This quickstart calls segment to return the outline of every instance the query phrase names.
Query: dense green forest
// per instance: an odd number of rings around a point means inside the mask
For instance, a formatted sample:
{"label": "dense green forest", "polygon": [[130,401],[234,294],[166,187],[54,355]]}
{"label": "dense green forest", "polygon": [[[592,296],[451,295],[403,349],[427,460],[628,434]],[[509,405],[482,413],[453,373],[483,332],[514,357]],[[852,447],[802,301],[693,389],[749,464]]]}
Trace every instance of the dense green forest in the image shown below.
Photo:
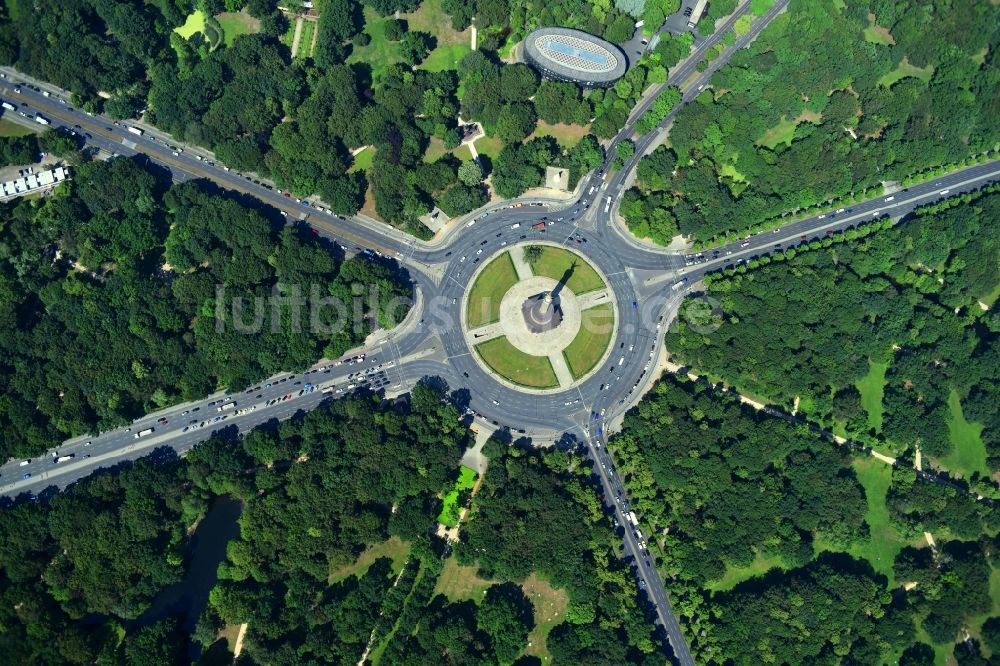
{"label": "dense green forest", "polygon": [[925,167],[951,163],[996,147],[1000,136],[1000,109],[997,105],[996,61],[1000,39],[1000,6],[982,0],[957,4],[940,0],[846,0],[842,3],[795,1],[767,27],[749,48],[740,51],[712,77],[712,85],[679,112],[668,136],[678,167],[675,175],[660,171],[666,182],[642,180],[628,196],[644,204],[622,209],[631,229],[660,243],[675,229],[703,240],[731,230],[741,230],[789,211],[910,175]]}
{"label": "dense green forest", "polygon": [[[698,663],[873,664],[894,663],[905,650],[912,655],[931,653],[930,661],[898,662],[934,664],[934,653],[964,655],[970,646],[960,644],[962,627],[977,633],[987,617],[1000,615],[1000,599],[990,597],[991,581],[1000,576],[997,533],[1000,523],[996,510],[952,488],[916,479],[912,470],[896,470],[875,459],[852,458],[848,450],[812,430],[764,414],[707,385],[667,375],[626,418],[622,434],[609,441],[644,530],[650,533],[649,545]],[[933,532],[937,548],[926,547],[923,531]]]}
{"label": "dense green forest", "polygon": [[755,270],[712,279],[706,293],[720,302],[723,324],[711,334],[691,330],[682,317],[666,336],[673,358],[790,410],[797,396],[799,414],[912,458],[917,447],[939,465],[970,480],[983,491],[996,492],[990,477],[1000,468],[1000,363],[998,359],[1000,322],[993,310],[1000,282],[1000,193],[986,192],[966,204],[939,206],[914,214],[895,227],[848,243],[816,242],[804,250],[786,252],[786,261],[767,261]]}
{"label": "dense green forest", "polygon": [[558,451],[531,452],[509,447],[503,456],[501,447],[495,445],[483,485],[474,501],[472,514],[461,533],[456,555],[460,564],[478,564],[481,575],[504,581],[521,581],[534,571],[553,586],[567,590],[569,601],[565,622],[556,626],[547,637],[554,663],[567,664],[601,663],[662,664],[664,648],[654,636],[639,603],[633,574],[619,557],[620,542],[613,532],[591,479],[591,470],[582,456]]}
{"label": "dense green forest", "polygon": [[[0,61],[72,91],[75,103],[90,112],[103,111],[116,118],[143,117],[179,139],[211,148],[222,162],[238,170],[257,172],[299,196],[318,194],[339,214],[352,214],[362,208],[420,236],[430,233],[416,219],[436,205],[450,215],[461,215],[486,203],[488,196],[483,180],[458,177],[469,151],[459,152],[458,118],[480,121],[499,145],[482,159],[486,177],[493,170],[505,178],[497,190],[506,198],[543,184],[539,163],[570,167],[571,187],[582,173],[601,163],[604,154],[592,136],[564,148],[549,136],[539,138],[545,150],[531,149],[531,158],[514,154],[524,139],[535,132],[537,122],[589,125],[598,138],[613,137],[643,90],[651,83],[666,81],[666,65],[687,54],[678,45],[649,57],[647,63],[633,68],[612,90],[584,93],[572,83],[540,82],[536,73],[523,64],[505,64],[497,50],[538,22],[534,7],[513,6],[502,0],[469,3],[434,0],[434,11],[448,11],[460,30],[475,16],[479,30],[478,48],[446,66],[416,67],[434,51],[434,36],[408,28],[406,21],[378,17],[417,10],[419,2],[318,1],[317,44],[311,57],[293,57],[282,39],[289,26],[289,16],[277,10],[275,0],[193,2],[172,0],[137,5],[126,0],[69,0],[33,12],[24,0],[12,0],[0,9]],[[173,29],[183,24],[195,6],[208,14],[245,9],[258,28],[223,45],[207,43],[201,31],[186,39]],[[607,3],[573,0],[548,20],[569,16],[589,17],[585,26],[614,40],[631,38],[635,19]],[[401,62],[352,57],[353,49],[371,46],[378,49],[399,48]],[[352,151],[375,150],[368,164],[355,164]],[[547,12],[558,6],[543,2]]]}
{"label": "dense green forest", "polygon": [[[28,502],[0,511],[0,591],[3,626],[0,647],[7,658],[27,663],[180,664],[191,640],[207,649],[198,664],[225,664],[233,659],[217,641],[224,626],[248,625],[240,664],[356,663],[364,654],[382,664],[425,663],[512,664],[528,647],[528,637],[542,622],[521,584],[530,575],[568,592],[570,601],[565,620],[549,627],[548,650],[555,664],[608,663],[663,664],[663,649],[641,609],[629,571],[616,556],[616,541],[581,458],[564,454],[521,451],[490,441],[491,466],[463,531],[457,557],[489,578],[473,598],[451,598],[435,591],[443,581],[444,542],[434,534],[441,495],[457,478],[459,456],[472,441],[455,408],[430,386],[418,385],[407,400],[388,402],[362,397],[340,400],[271,429],[259,429],[236,442],[218,436],[198,445],[184,460],[141,461],[120,471],[90,477],[47,502]],[[178,628],[191,620],[177,615],[126,622],[143,616],[156,594],[182,578],[189,558],[185,533],[220,495],[243,501],[238,538],[230,543],[215,586],[191,636]],[[516,514],[525,532],[497,529]],[[391,543],[403,547],[392,554],[383,548]]]}
{"label": "dense green forest", "polygon": [[[131,160],[80,163],[71,182],[59,188],[53,196],[2,204],[0,215],[0,383],[6,388],[0,403],[0,427],[4,432],[0,457],[31,456],[71,436],[108,429],[167,404],[202,397],[224,386],[239,388],[279,371],[305,367],[321,357],[336,358],[363,340],[376,317],[383,326],[392,326],[406,311],[387,309],[394,298],[408,296],[408,288],[384,266],[359,257],[341,261],[306,230],[271,222],[260,213],[187,182],[163,191],[152,174]],[[303,296],[335,297],[346,304],[359,297],[364,318],[354,322],[351,307],[338,327],[332,307],[317,312],[317,321],[330,329],[312,326],[309,309],[268,297],[294,296],[296,291]],[[240,327],[234,320],[236,299],[244,303]],[[377,289],[380,312],[371,312],[372,289]],[[355,285],[367,286],[356,297]],[[249,326],[260,315],[258,327]]]}
{"label": "dense green forest", "polygon": [[42,152],[58,156],[71,156],[77,148],[77,142],[63,132],[52,130],[39,135],[31,134],[23,136],[16,136],[0,137],[0,166],[15,165],[32,165],[39,161],[39,156]]}

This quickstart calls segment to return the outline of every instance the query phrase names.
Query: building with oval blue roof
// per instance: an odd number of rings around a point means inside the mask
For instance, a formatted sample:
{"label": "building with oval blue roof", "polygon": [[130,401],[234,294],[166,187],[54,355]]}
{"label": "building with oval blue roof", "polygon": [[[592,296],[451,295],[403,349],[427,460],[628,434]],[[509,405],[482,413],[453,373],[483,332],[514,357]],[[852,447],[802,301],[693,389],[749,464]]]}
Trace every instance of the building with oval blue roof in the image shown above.
{"label": "building with oval blue roof", "polygon": [[588,87],[608,87],[625,74],[629,64],[624,54],[616,45],[581,31],[564,28],[553,27],[535,30],[525,38],[523,51],[526,61],[548,78],[573,82]]}

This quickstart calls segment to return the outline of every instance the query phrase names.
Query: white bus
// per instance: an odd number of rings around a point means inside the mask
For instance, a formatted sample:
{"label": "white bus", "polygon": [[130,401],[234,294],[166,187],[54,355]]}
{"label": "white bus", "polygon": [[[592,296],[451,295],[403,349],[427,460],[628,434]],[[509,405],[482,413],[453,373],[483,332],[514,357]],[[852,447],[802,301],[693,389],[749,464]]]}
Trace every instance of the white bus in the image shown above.
{"label": "white bus", "polygon": [[128,125],[127,130],[127,131],[138,136],[142,136],[144,132],[143,130],[135,127],[129,126]]}
{"label": "white bus", "polygon": [[227,411],[234,408],[237,404],[234,402],[229,402],[217,408],[217,411],[220,412]]}
{"label": "white bus", "polygon": [[134,438],[138,439],[153,433],[155,429],[151,427],[140,431],[134,434]]}

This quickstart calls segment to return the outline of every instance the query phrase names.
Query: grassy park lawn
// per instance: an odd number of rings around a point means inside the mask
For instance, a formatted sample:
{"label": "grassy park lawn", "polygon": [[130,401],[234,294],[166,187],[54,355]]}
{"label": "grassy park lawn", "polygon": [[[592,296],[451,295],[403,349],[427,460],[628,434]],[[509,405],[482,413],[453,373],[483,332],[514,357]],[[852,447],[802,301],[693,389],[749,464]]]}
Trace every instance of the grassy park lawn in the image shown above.
{"label": "grassy park lawn", "polygon": [[460,161],[468,161],[472,159],[471,153],[467,145],[463,144],[452,150],[448,150],[441,139],[432,136],[429,140],[427,148],[423,157],[424,163],[431,163],[449,153],[453,155]]}
{"label": "grassy park lawn", "polygon": [[859,458],[852,463],[858,480],[865,489],[867,505],[865,519],[871,529],[868,541],[853,544],[849,551],[852,556],[866,559],[876,571],[886,576],[889,581],[889,588],[893,586],[894,575],[892,569],[892,565],[898,552],[906,545],[891,523],[885,497],[891,484],[891,466],[872,458]]}
{"label": "grassy park lawn", "polygon": [[[221,42],[229,47],[239,35],[260,32],[260,22],[244,10],[239,12],[226,12],[219,14],[215,18],[222,29]],[[175,32],[185,39],[190,39],[195,33],[201,33],[212,43],[209,32],[215,34],[217,30],[206,25],[207,15],[201,10],[197,10],[188,16],[184,24],[173,29]],[[292,45],[289,37],[288,46]],[[291,27],[294,29],[294,22]]]}
{"label": "grassy park lawn", "polygon": [[248,14],[245,10],[238,12],[227,12],[220,14],[216,17],[223,30],[224,36],[224,42],[226,46],[231,46],[236,37],[245,34],[253,34],[260,31],[260,22],[256,19]]}
{"label": "grassy park lawn", "polygon": [[[859,482],[865,490],[867,505],[865,520],[871,529],[868,541],[852,543],[847,553],[856,558],[867,560],[875,571],[887,577],[890,588],[894,587],[892,565],[896,556],[906,543],[891,525],[889,513],[886,503],[886,496],[891,483],[891,466],[871,458],[859,458],[854,461],[853,466]],[[764,557],[758,553],[754,561],[747,567],[728,567],[722,578],[708,583],[707,588],[715,592],[726,592],[745,580],[761,576],[773,568],[786,568],[779,557]],[[817,556],[820,552],[837,550],[825,542],[819,534],[815,542]]]}
{"label": "grassy park lawn", "polygon": [[291,49],[294,37],[295,27],[295,21],[290,21],[288,30],[280,37],[279,41],[288,48]]}
{"label": "grassy park lawn", "polygon": [[790,145],[793,139],[796,123],[792,120],[782,117],[781,121],[775,126],[766,131],[757,141],[757,144],[772,149],[782,143]]}
{"label": "grassy park lawn", "polygon": [[296,55],[296,58],[303,59],[310,57],[312,53],[312,46],[313,38],[316,27],[316,22],[312,21],[303,21],[302,29]]}
{"label": "grassy park lawn", "polygon": [[471,30],[457,31],[452,28],[450,15],[445,12],[442,6],[442,0],[423,0],[417,10],[411,13],[401,13],[401,18],[407,21],[410,30],[426,32],[434,36],[437,41],[437,48],[461,44],[471,48]]}
{"label": "grassy park lawn", "polygon": [[445,561],[441,572],[438,577],[433,595],[443,594],[450,602],[458,602],[466,600],[472,600],[478,603],[482,598],[485,590],[492,586],[494,582],[478,577],[478,566],[464,566],[458,563],[453,555]]}
{"label": "grassy park lawn", "polygon": [[738,183],[744,183],[748,182],[747,178],[742,173],[737,170],[735,165],[731,163],[725,163],[721,166],[720,173],[720,178],[729,178]]}
{"label": "grassy park lawn", "polygon": [[[521,585],[523,591],[533,605],[535,626],[528,635],[528,646],[524,654],[540,658],[544,664],[551,661],[546,642],[547,636],[554,627],[564,621],[569,603],[568,595],[564,590],[554,588],[551,584],[532,573]],[[442,594],[452,603],[470,600],[478,604],[482,599],[487,589],[496,583],[481,577],[477,566],[462,566],[453,556],[445,560],[434,590],[434,595]]]}
{"label": "grassy park lawn", "polygon": [[885,382],[885,376],[889,363],[877,363],[869,360],[869,372],[865,377],[859,380],[855,384],[861,396],[861,403],[868,416],[868,425],[877,431],[881,431],[883,416],[883,398]]}
{"label": "grassy park lawn", "polygon": [[363,576],[374,561],[381,557],[389,557],[392,561],[392,570],[397,573],[402,570],[403,565],[409,555],[410,545],[394,536],[383,542],[371,546],[361,553],[357,560],[332,572],[328,582],[332,584],[352,576]]}
{"label": "grassy park lawn", "polygon": [[954,452],[939,460],[946,469],[967,479],[972,473],[977,471],[981,474],[988,477],[990,473],[986,460],[986,450],[980,435],[983,429],[983,425],[978,423],[969,423],[964,416],[960,399],[956,391],[952,390],[949,396],[948,403],[950,415],[948,426],[951,441],[954,447]]}
{"label": "grassy park lawn", "polygon": [[551,663],[551,657],[548,651],[546,640],[548,635],[553,628],[564,620],[569,603],[568,595],[564,590],[554,588],[549,582],[539,578],[533,572],[522,584],[522,590],[532,603],[534,610],[535,627],[528,635],[528,646],[525,651],[525,655],[537,657],[545,663]]}
{"label": "grassy park lawn", "polygon": [[603,356],[614,334],[614,316],[613,309],[610,303],[606,303],[588,309],[582,312],[581,328],[574,339],[563,351],[568,367],[576,380],[590,372]]}
{"label": "grassy park lawn", "polygon": [[585,136],[589,133],[589,125],[585,126],[562,124],[549,124],[539,120],[536,130],[529,137],[529,139],[546,136],[552,136],[562,148],[570,149],[574,146]]}
{"label": "grassy park lawn", "polygon": [[424,163],[431,163],[450,152],[449,150],[445,148],[444,142],[439,138],[432,136],[429,140],[428,146],[425,152],[423,159]]}
{"label": "grassy park lawn", "polygon": [[502,149],[503,145],[499,138],[495,136],[491,137],[485,136],[476,140],[474,144],[478,153],[494,158],[498,156]]}
{"label": "grassy park lawn", "polygon": [[578,295],[607,287],[596,271],[576,254],[567,250],[551,246],[543,245],[541,257],[530,266],[535,275],[548,277],[557,281],[562,279],[569,268],[573,265],[573,272],[566,284],[567,289]]}
{"label": "grassy park lawn", "polygon": [[515,384],[533,388],[546,389],[558,386],[558,380],[547,357],[529,355],[515,348],[506,337],[498,337],[476,346],[476,350],[484,362],[496,372]]}
{"label": "grassy park lawn", "polygon": [[365,26],[364,31],[370,35],[372,41],[366,46],[355,46],[347,60],[347,64],[363,63],[371,67],[373,79],[378,80],[387,67],[402,60],[398,42],[389,42],[384,35],[384,26],[387,19],[381,17],[370,7],[365,6],[363,11]]}
{"label": "grassy park lawn", "polygon": [[804,110],[795,118],[790,120],[783,116],[780,122],[775,126],[766,131],[756,142],[759,145],[772,149],[782,143],[787,145],[791,145],[797,125],[803,122],[809,122],[815,124],[819,123],[821,116],[808,110]]}
{"label": "grassy park lawn", "polygon": [[766,557],[757,552],[755,559],[750,565],[743,567],[728,566],[723,576],[716,580],[709,582],[705,587],[714,592],[723,592],[728,591],[744,581],[761,576],[772,569],[777,568],[786,569],[780,557]]}
{"label": "grassy park lawn", "polygon": [[907,77],[915,77],[927,84],[934,71],[933,65],[929,65],[924,68],[919,68],[909,63],[905,56],[897,68],[883,75],[878,81],[879,85],[886,87],[890,87],[895,83],[900,80]]}
{"label": "grassy park lawn", "polygon": [[[4,4],[6,8],[8,17],[13,21],[18,21],[23,14],[22,5],[26,0],[5,0]],[[28,6],[30,12],[30,3]]]}
{"label": "grassy park lawn", "polygon": [[[471,50],[470,30],[456,32],[451,26],[450,16],[442,9],[441,0],[424,0],[415,12],[400,14],[400,18],[406,21],[409,30],[429,33],[436,39],[436,46],[419,67],[431,71],[439,71],[456,68],[459,60]],[[372,68],[373,78],[377,81],[387,66],[402,61],[398,42],[388,42],[384,36],[384,24],[390,17],[381,17],[373,10],[366,6],[363,11],[366,32],[371,36],[371,43],[363,47],[354,47],[348,63],[366,63]]]}
{"label": "grassy park lawn", "polygon": [[0,137],[11,137],[26,136],[34,133],[33,130],[25,126],[6,120],[0,120]]}
{"label": "grassy park lawn", "polygon": [[350,172],[365,171],[371,166],[374,156],[376,150],[372,147],[368,147],[356,155],[353,156],[353,162],[349,170]]}
{"label": "grassy park lawn", "polygon": [[994,289],[980,297],[979,300],[983,302],[987,307],[991,307],[1000,297],[1000,283],[998,283]]}
{"label": "grassy park lawn", "polygon": [[459,477],[456,481],[453,489],[445,495],[442,501],[442,509],[438,517],[439,522],[449,528],[454,527],[458,524],[460,507],[458,501],[463,490],[471,490],[475,485],[478,475],[476,471],[464,466],[460,466]]}
{"label": "grassy park lawn", "polygon": [[871,25],[863,31],[864,40],[867,42],[882,45],[893,45],[895,42],[888,29],[880,26]]}
{"label": "grassy park lawn", "polygon": [[457,69],[458,63],[464,56],[471,52],[471,48],[465,44],[454,44],[450,45],[439,46],[432,50],[428,56],[419,66],[420,69],[435,72]]}
{"label": "grassy park lawn", "polygon": [[206,14],[201,10],[197,10],[188,16],[184,24],[175,28],[173,30],[185,39],[190,39],[190,37],[199,32],[203,33],[205,28]]}
{"label": "grassy park lawn", "polygon": [[518,280],[515,268],[509,253],[505,252],[492,261],[480,272],[469,294],[467,305],[467,320],[469,328],[474,328],[495,322],[499,320],[500,303],[504,295]]}

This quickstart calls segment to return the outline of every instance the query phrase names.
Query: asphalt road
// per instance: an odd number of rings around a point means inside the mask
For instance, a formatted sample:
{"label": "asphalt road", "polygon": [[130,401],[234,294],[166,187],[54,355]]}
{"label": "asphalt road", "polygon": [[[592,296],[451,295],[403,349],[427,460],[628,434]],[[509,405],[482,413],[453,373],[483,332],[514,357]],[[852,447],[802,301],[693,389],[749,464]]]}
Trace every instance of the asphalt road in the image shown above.
{"label": "asphalt road", "polygon": [[[28,117],[39,112],[53,123],[83,134],[90,146],[121,155],[142,155],[168,170],[175,180],[199,178],[252,197],[291,220],[302,220],[349,252],[369,249],[402,264],[410,273],[418,300],[408,319],[366,354],[365,370],[385,363],[385,384],[374,388],[391,394],[404,392],[424,377],[439,377],[453,389],[468,390],[468,407],[485,420],[530,436],[575,435],[587,448],[609,510],[623,528],[623,545],[681,664],[694,664],[651,558],[627,523],[628,500],[605,446],[606,426],[632,405],[648,382],[662,347],[662,331],[672,321],[683,295],[707,272],[862,223],[876,214],[897,217],[927,202],[979,187],[1000,178],[1000,162],[970,167],[909,189],[850,206],[848,210],[818,215],[699,255],[684,255],[642,245],[626,235],[612,218],[632,168],[672,121],[675,111],[654,131],[638,138],[636,155],[621,172],[608,174],[616,142],[634,137],[636,121],[651,104],[657,92],[645,99],[610,145],[607,165],[584,178],[577,201],[557,204],[549,200],[524,198],[478,211],[433,245],[419,241],[389,227],[360,218],[345,219],[285,196],[252,175],[225,170],[208,152],[195,148],[175,149],[171,139],[154,130],[138,138],[123,126],[73,108],[62,91],[37,81],[38,91],[24,86],[24,76],[1,67],[0,97],[17,104]],[[511,245],[538,238],[577,249],[606,275],[617,302],[619,315],[611,355],[593,376],[572,389],[543,395],[526,394],[493,379],[476,361],[460,330],[459,308],[474,269]],[[18,460],[0,466],[0,495],[37,494],[45,489],[60,488],[101,468],[146,454],[163,445],[181,454],[216,431],[230,429],[244,433],[263,423],[286,418],[348,392],[356,366],[322,364],[320,371],[303,376],[279,375],[245,391],[217,395],[144,416],[129,427],[66,441],[57,453],[74,457],[58,464],[47,454],[22,466]],[[693,56],[673,73],[667,85],[689,82],[682,98],[687,104],[707,85],[711,74],[739,48],[745,47],[788,3],[780,0],[713,63],[709,70],[691,79],[703,54],[718,42],[750,5],[745,3],[710,38],[700,41]],[[237,404],[232,411],[220,413],[209,403],[229,399]],[[307,381],[318,387],[311,393],[298,395]],[[136,432],[152,426],[154,433],[136,439]],[[545,230],[533,230],[531,225],[544,220]],[[338,392],[321,393],[331,383]],[[256,408],[236,416],[236,409]]]}

